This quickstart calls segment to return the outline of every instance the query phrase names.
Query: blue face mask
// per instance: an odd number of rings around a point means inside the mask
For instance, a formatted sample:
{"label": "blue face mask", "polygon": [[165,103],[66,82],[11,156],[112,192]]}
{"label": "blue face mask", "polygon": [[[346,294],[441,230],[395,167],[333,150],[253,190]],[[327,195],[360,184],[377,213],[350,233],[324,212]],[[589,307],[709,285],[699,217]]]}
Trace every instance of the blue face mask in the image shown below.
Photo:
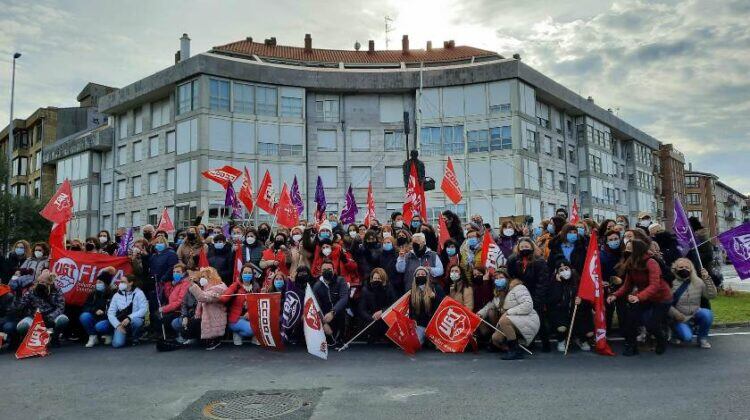
{"label": "blue face mask", "polygon": [[96,286],[96,291],[100,292],[104,292],[106,288],[105,284],[101,283],[97,283]]}
{"label": "blue face mask", "polygon": [[183,276],[183,275],[184,274],[180,273],[173,272],[173,283],[178,283],[182,280]]}
{"label": "blue face mask", "polygon": [[417,229],[421,227],[421,222],[419,221],[412,221],[410,224],[412,228]]}
{"label": "blue face mask", "polygon": [[166,248],[166,244],[162,243],[158,243],[155,245],[155,249],[159,252],[163,252]]}
{"label": "blue face mask", "polygon": [[275,281],[274,279],[274,286],[276,290],[280,290],[283,288],[284,284],[284,280],[280,279],[276,279]]}
{"label": "blue face mask", "polygon": [[333,221],[329,221],[330,224],[332,229],[334,229],[338,226],[338,222]]}
{"label": "blue face mask", "polygon": [[478,244],[478,238],[472,237],[473,238],[468,238],[467,241],[470,248],[473,248],[477,246]]}
{"label": "blue face mask", "polygon": [[582,227],[577,227],[578,235],[582,237],[585,236],[585,229]]}
{"label": "blue face mask", "polygon": [[541,235],[542,234],[542,230],[541,227],[535,227],[533,231],[533,236],[537,237]]}
{"label": "blue face mask", "polygon": [[507,285],[507,279],[505,278],[499,278],[494,280],[495,287],[498,289],[505,289]]}
{"label": "blue face mask", "polygon": [[15,253],[17,256],[21,256],[24,255],[24,251],[25,251],[23,247],[18,247],[16,248],[15,249]]}
{"label": "blue face mask", "polygon": [[393,244],[389,242],[387,242],[383,244],[383,250],[388,251],[392,251],[393,249]]}
{"label": "blue face mask", "polygon": [[243,273],[241,276],[243,282],[247,283],[251,282],[253,278],[253,274],[251,273]]}
{"label": "blue face mask", "polygon": [[215,249],[220,250],[222,250],[224,248],[225,244],[222,242],[218,242],[214,244]]}
{"label": "blue face mask", "polygon": [[321,232],[318,234],[319,238],[323,240],[330,239],[330,233],[326,231],[325,232]]}
{"label": "blue face mask", "polygon": [[553,234],[555,233],[555,228],[554,224],[551,223],[547,225],[547,229],[546,229],[548,233]]}
{"label": "blue face mask", "polygon": [[572,243],[576,242],[578,238],[578,234],[576,233],[568,233],[566,236],[566,238],[567,242]]}
{"label": "blue face mask", "polygon": [[608,246],[612,249],[615,250],[620,248],[621,241],[619,239],[617,240],[612,240],[607,242]]}
{"label": "blue face mask", "polygon": [[184,240],[184,238],[178,238],[176,243],[178,246],[182,244],[183,244]]}
{"label": "blue face mask", "polygon": [[447,250],[446,251],[448,256],[452,256],[456,254],[456,250],[455,247],[449,247],[445,249]]}

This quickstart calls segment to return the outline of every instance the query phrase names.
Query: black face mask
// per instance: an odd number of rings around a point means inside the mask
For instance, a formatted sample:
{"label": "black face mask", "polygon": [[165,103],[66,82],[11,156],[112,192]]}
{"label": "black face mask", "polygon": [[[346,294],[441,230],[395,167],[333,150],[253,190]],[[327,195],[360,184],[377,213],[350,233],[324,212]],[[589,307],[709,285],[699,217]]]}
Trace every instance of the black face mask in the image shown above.
{"label": "black face mask", "polygon": [[274,242],[274,247],[278,249],[279,248],[284,244],[284,240],[282,239],[276,239]]}
{"label": "black face mask", "polygon": [[49,297],[49,287],[45,285],[41,284],[37,284],[34,290],[35,294],[40,297],[45,298]]}
{"label": "black face mask", "polygon": [[421,286],[425,285],[427,281],[427,277],[423,275],[419,275],[421,276],[416,276],[414,280],[417,285],[417,286]]}
{"label": "black face mask", "polygon": [[384,287],[381,281],[377,281],[377,282],[374,281],[370,283],[370,286],[373,290],[378,291],[382,289]]}
{"label": "black face mask", "polygon": [[86,243],[85,247],[86,251],[93,251],[95,248],[94,244],[90,243]]}
{"label": "black face mask", "polygon": [[519,254],[523,257],[528,257],[532,255],[533,251],[534,250],[528,249],[522,249],[524,250],[519,250]]}
{"label": "black face mask", "polygon": [[332,270],[324,270],[322,273],[323,278],[328,282],[331,282],[334,278],[334,274]]}
{"label": "black face mask", "polygon": [[377,242],[373,241],[371,242],[367,242],[366,244],[368,248],[372,249],[376,249],[381,245]]}
{"label": "black face mask", "polygon": [[406,244],[407,242],[407,238],[405,237],[398,237],[397,240],[397,244],[398,246],[402,246]]}
{"label": "black face mask", "polygon": [[297,274],[295,278],[295,282],[299,284],[302,284],[307,283],[309,276],[309,274],[305,273],[303,274]]}
{"label": "black face mask", "polygon": [[74,251],[81,251],[81,247],[79,246],[72,246],[70,249]]}
{"label": "black face mask", "polygon": [[197,237],[198,236],[194,233],[187,233],[186,236],[187,240],[191,241],[195,241]]}
{"label": "black face mask", "polygon": [[689,278],[690,274],[690,270],[686,269],[680,269],[682,270],[677,270],[676,273],[679,278],[685,279]]}
{"label": "black face mask", "polygon": [[149,231],[147,231],[143,233],[143,237],[148,240],[151,240],[153,236],[153,233]]}
{"label": "black face mask", "polygon": [[413,243],[412,246],[412,248],[415,254],[419,256],[421,256],[425,253],[425,249],[422,245],[417,243]]}
{"label": "black face mask", "polygon": [[121,238],[121,236],[120,235],[116,235],[115,238],[115,242],[118,243],[120,242]]}

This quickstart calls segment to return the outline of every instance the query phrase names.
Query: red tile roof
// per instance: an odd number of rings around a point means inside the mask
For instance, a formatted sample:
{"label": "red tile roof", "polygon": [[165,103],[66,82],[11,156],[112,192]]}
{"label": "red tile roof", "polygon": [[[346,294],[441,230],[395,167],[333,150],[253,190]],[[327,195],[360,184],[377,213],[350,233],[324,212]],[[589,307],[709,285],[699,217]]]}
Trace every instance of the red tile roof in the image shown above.
{"label": "red tile roof", "polygon": [[502,58],[498,53],[469,46],[456,46],[448,48],[433,48],[429,51],[422,49],[410,49],[406,55],[400,50],[377,50],[370,52],[366,49],[358,51],[348,50],[318,49],[314,48],[307,53],[303,47],[276,45],[269,45],[248,40],[244,40],[214,47],[211,52],[224,54],[248,56],[256,55],[261,58],[304,63],[337,63],[342,62],[346,64],[397,64],[402,62],[409,63],[445,63],[469,60],[473,57],[478,58],[492,57]]}

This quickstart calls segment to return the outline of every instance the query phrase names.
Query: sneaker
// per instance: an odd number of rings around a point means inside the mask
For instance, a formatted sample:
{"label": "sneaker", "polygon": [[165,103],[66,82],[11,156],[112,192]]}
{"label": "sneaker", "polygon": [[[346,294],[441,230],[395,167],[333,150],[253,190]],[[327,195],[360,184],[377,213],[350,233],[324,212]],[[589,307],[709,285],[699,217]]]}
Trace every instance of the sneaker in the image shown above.
{"label": "sneaker", "polygon": [[561,353],[564,353],[565,351],[565,346],[566,348],[565,341],[563,340],[559,340],[557,344],[557,351]]}
{"label": "sneaker", "polygon": [[194,344],[198,341],[195,339],[186,339],[188,340],[184,340],[182,344],[186,346],[189,346]]}
{"label": "sneaker", "polygon": [[87,342],[85,346],[87,348],[91,348],[98,344],[98,339],[97,335],[89,335],[88,341]]}
{"label": "sneaker", "polygon": [[577,339],[574,341],[579,348],[583,351],[587,352],[591,350],[590,346],[588,342],[584,340]]}
{"label": "sneaker", "polygon": [[186,340],[180,335],[178,335],[175,339],[176,342],[180,344],[186,344]]}
{"label": "sneaker", "polygon": [[676,345],[680,345],[682,344],[682,340],[678,339],[680,338],[675,338],[673,337],[671,341],[672,344]]}
{"label": "sneaker", "polygon": [[221,340],[219,339],[215,339],[214,341],[209,344],[206,348],[207,351],[209,351],[213,350],[217,348],[221,345]]}
{"label": "sneaker", "polygon": [[111,345],[112,341],[112,336],[108,335],[104,335],[103,338],[104,345]]}
{"label": "sneaker", "polygon": [[236,346],[241,346],[243,343],[243,338],[237,333],[233,333],[233,344]]}
{"label": "sneaker", "polygon": [[707,338],[702,338],[700,339],[699,340],[699,344],[700,348],[705,349],[709,349],[712,347],[710,343]]}

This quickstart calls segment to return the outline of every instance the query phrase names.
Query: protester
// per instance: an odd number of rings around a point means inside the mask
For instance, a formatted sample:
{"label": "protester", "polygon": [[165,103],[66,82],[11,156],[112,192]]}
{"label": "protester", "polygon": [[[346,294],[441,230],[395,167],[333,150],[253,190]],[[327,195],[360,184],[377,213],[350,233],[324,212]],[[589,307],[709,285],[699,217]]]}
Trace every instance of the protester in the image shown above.
{"label": "protester", "polygon": [[27,258],[29,258],[31,254],[31,249],[28,241],[24,240],[19,240],[11,247],[12,251],[9,254],[6,260],[6,271],[3,277],[7,279],[13,273],[20,269]]}
{"label": "protester", "polygon": [[35,313],[39,311],[41,314],[46,326],[53,329],[53,333],[51,339],[51,345],[58,345],[60,336],[68,326],[69,318],[64,314],[65,310],[65,302],[63,294],[54,284],[55,275],[50,273],[49,270],[43,270],[35,281],[33,288],[23,295],[15,304],[16,316],[20,321],[15,328],[20,337],[24,336],[32,324]]}
{"label": "protester", "polygon": [[4,334],[4,343],[0,343],[0,349],[5,348],[14,337],[16,330],[16,322],[17,324],[14,308],[14,304],[15,298],[9,286],[0,283],[0,333]]}
{"label": "protester", "polygon": [[207,257],[209,264],[209,266],[215,268],[223,282],[227,285],[231,284],[233,280],[234,262],[234,256],[231,245],[227,244],[226,237],[221,233],[213,235],[213,243],[208,245],[208,250]]}
{"label": "protester", "polygon": [[497,244],[506,260],[512,254],[518,240],[521,236],[521,232],[513,221],[507,220],[501,224],[500,235],[497,241]]}
{"label": "protester", "polygon": [[[603,285],[607,295],[614,293],[622,284],[614,282],[618,281],[616,267],[623,255],[623,247],[621,237],[619,232],[613,228],[605,232],[603,239],[603,243],[599,244],[602,279]],[[613,323],[613,317],[615,310],[621,323],[624,318],[626,306],[622,300],[606,304],[606,314],[607,330],[611,331]]]}
{"label": "protester", "polygon": [[289,273],[291,279],[295,277],[299,267],[309,267],[311,254],[307,251],[303,245],[306,231],[307,228],[303,226],[297,226],[291,229],[291,235],[289,245],[290,252]]}
{"label": "protester", "polygon": [[403,250],[400,251],[396,264],[396,270],[400,273],[404,273],[404,284],[405,290],[411,289],[417,267],[428,267],[430,272],[431,277],[439,277],[443,275],[444,271],[442,264],[436,252],[429,249],[426,245],[426,240],[424,234],[418,233],[412,236],[412,250],[407,253]]}
{"label": "protester", "polygon": [[243,339],[251,338],[254,334],[247,316],[246,294],[253,293],[260,291],[260,286],[256,280],[256,274],[251,264],[245,264],[242,269],[239,279],[231,284],[220,297],[219,301],[223,304],[227,305],[227,320],[228,326],[233,334],[233,341],[234,345],[238,346],[242,345]]}
{"label": "protester", "polygon": [[507,263],[508,276],[513,279],[517,279],[521,281],[531,295],[534,303],[534,308],[541,319],[539,331],[542,347],[542,351],[547,352],[551,350],[549,339],[549,333],[552,322],[551,315],[547,313],[545,306],[547,289],[550,278],[549,272],[555,269],[550,270],[546,261],[540,257],[540,252],[531,238],[525,237],[519,240]]}
{"label": "protester", "polygon": [[[388,309],[400,296],[389,282],[386,272],[381,268],[374,268],[371,273],[362,290],[362,294],[357,305],[357,315],[365,324],[381,320],[382,315],[384,310]],[[383,338],[388,326],[382,320],[371,326],[368,330],[367,343],[372,343]]]}
{"label": "protester", "polygon": [[198,268],[199,256],[201,251],[206,252],[208,247],[204,244],[204,238],[198,233],[199,229],[194,226],[186,228],[186,240],[177,248],[177,254],[179,261],[185,265],[188,270],[194,270]]}
{"label": "protester", "polygon": [[711,345],[708,339],[708,334],[713,321],[713,312],[709,309],[700,307],[701,299],[714,299],[718,293],[715,285],[706,269],[702,269],[699,277],[691,261],[686,258],[678,258],[672,267],[675,278],[672,288],[672,304],[669,310],[669,318],[674,322],[673,327],[676,343],[684,342],[691,343],[693,334],[693,327],[697,332],[698,343],[701,348],[710,349]]}
{"label": "protester", "polygon": [[100,230],[98,236],[101,251],[109,255],[113,255],[116,253],[119,244],[114,242],[111,237],[109,230]]}
{"label": "protester", "polygon": [[42,271],[49,268],[49,262],[50,254],[49,246],[43,242],[37,242],[33,247],[33,253],[22,263],[20,268],[30,270],[35,280]]}
{"label": "protester", "polygon": [[443,216],[451,239],[457,244],[463,243],[465,239],[460,218],[453,212],[449,210],[444,210],[442,213]]}
{"label": "protester", "polygon": [[[177,253],[169,247],[167,239],[162,236],[158,236],[153,240],[152,252],[146,256],[148,263],[149,274],[159,286],[157,292],[166,297],[171,294],[171,290],[174,284],[173,270],[178,261]],[[181,263],[183,268],[181,272],[184,274],[186,266]]]}
{"label": "protester", "polygon": [[586,258],[587,248],[587,244],[584,236],[579,232],[577,227],[573,225],[567,224],[561,229],[559,234],[550,242],[550,252],[547,261],[549,267],[553,270],[559,258],[563,258],[578,272],[582,272],[583,266]]}
{"label": "protester", "polygon": [[[571,322],[573,320],[573,329],[571,336],[577,346],[584,351],[590,351],[590,341],[594,336],[593,323],[593,308],[589,302],[581,300],[577,295],[580,279],[579,275],[566,261],[560,259],[553,274],[553,279],[550,283],[545,300],[547,306],[552,328],[556,335],[557,341],[557,349],[560,353],[565,351],[567,337]],[[572,318],[575,312],[575,319]]]}
{"label": "protester", "polygon": [[466,279],[458,265],[451,265],[448,270],[450,283],[448,296],[457,301],[473,312],[474,308],[474,301],[473,290],[471,282]]}
{"label": "protester", "polygon": [[199,281],[190,285],[189,292],[194,296],[198,303],[196,308],[195,317],[200,319],[200,338],[204,341],[206,350],[215,350],[221,343],[221,337],[224,335],[227,323],[226,306],[220,302],[220,298],[227,288],[215,268],[209,267],[200,269],[199,273],[200,277]]}
{"label": "protester", "polygon": [[273,236],[273,241],[268,248],[263,251],[260,266],[267,278],[274,274],[276,271],[280,271],[285,275],[289,275],[289,268],[291,260],[291,254],[286,245],[287,243],[287,236],[283,231],[279,231]]}
{"label": "protester", "polygon": [[317,300],[323,315],[323,328],[326,335],[329,340],[329,345],[334,346],[339,345],[345,324],[346,309],[349,298],[349,287],[342,277],[337,274],[334,268],[334,263],[330,259],[326,259],[321,262],[321,279],[313,285],[313,292]]}
{"label": "protester", "polygon": [[256,229],[250,226],[246,231],[245,242],[243,246],[243,263],[250,263],[258,267],[259,267],[262,256],[266,246],[256,238],[258,238],[258,233]]}
{"label": "protester", "polygon": [[420,342],[424,343],[425,331],[436,310],[444,298],[445,294],[441,287],[431,280],[430,270],[422,266],[415,268],[414,279],[410,286],[411,291],[410,295],[409,316],[416,321],[416,328],[418,337]]}
{"label": "protester", "polygon": [[107,317],[110,325],[97,324],[97,332],[105,336],[105,342],[110,341],[110,335],[113,348],[120,348],[126,345],[128,338],[133,345],[138,344],[148,310],[148,302],[142,290],[137,286],[135,276],[123,276],[118,279],[117,286],[117,292],[112,297],[107,312]]}
{"label": "protester", "polygon": [[[88,297],[82,308],[79,320],[82,326],[88,335],[88,340],[85,347],[90,348],[95,346],[99,341],[99,331],[107,331],[106,327],[109,323],[107,316],[107,310],[112,293],[110,287],[111,282],[115,273],[114,267],[106,267],[99,272],[95,285],[95,289]],[[105,345],[111,345],[111,336],[107,335],[104,341]],[[104,323],[98,328],[96,327],[98,323]]]}
{"label": "protester", "polygon": [[498,322],[502,312],[503,303],[507,292],[508,282],[508,275],[507,270],[503,268],[498,268],[493,274],[493,296],[491,300],[484,305],[476,314],[486,322],[480,324],[477,331],[478,335],[482,342],[487,344],[487,349],[494,352],[499,349],[491,342],[491,337],[495,331],[489,326],[496,326]]}
{"label": "protester", "polygon": [[187,276],[186,266],[182,263],[178,263],[173,266],[169,292],[165,294],[166,300],[159,309],[161,317],[161,321],[165,326],[169,325],[175,332],[180,333],[180,309],[190,286],[190,282]]}
{"label": "protester", "polygon": [[524,354],[519,347],[519,342],[528,345],[538,333],[540,323],[539,318],[533,307],[533,300],[528,290],[520,280],[514,279],[510,283],[508,291],[503,302],[502,313],[497,326],[500,331],[496,331],[492,336],[492,342],[498,348],[507,341],[508,352],[501,357],[504,360],[524,359]]}

